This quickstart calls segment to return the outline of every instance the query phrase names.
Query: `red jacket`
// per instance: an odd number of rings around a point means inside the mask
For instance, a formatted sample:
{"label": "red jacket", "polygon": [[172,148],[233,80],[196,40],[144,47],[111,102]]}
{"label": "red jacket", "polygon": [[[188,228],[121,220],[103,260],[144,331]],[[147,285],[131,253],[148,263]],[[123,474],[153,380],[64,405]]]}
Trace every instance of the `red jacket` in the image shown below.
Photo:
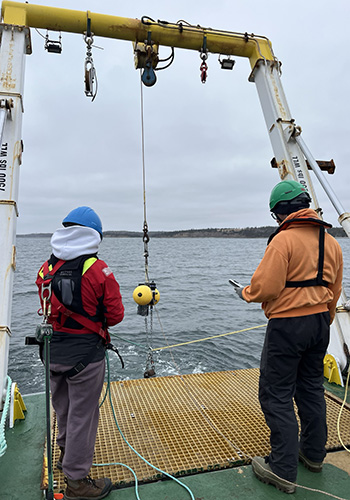
{"label": "red jacket", "polygon": [[[85,262],[81,278],[81,295],[83,308],[90,316],[94,316],[99,305],[102,303],[103,307],[104,322],[97,322],[91,323],[91,329],[88,322],[82,323],[82,329],[68,328],[64,326],[68,316],[79,322],[79,317],[70,314],[70,311],[52,294],[50,301],[51,305],[51,313],[48,320],[53,326],[54,331],[58,331],[77,334],[95,333],[97,332],[108,341],[109,337],[107,330],[107,326],[112,326],[122,321],[124,314],[124,308],[118,284],[112,272],[105,262],[96,258],[90,258]],[[39,289],[39,294],[42,306],[41,288],[44,281],[44,275],[47,275],[47,271],[52,271],[52,266],[49,266],[49,261],[46,261],[40,269],[37,278],[36,283]],[[63,263],[66,261],[57,261]]]}

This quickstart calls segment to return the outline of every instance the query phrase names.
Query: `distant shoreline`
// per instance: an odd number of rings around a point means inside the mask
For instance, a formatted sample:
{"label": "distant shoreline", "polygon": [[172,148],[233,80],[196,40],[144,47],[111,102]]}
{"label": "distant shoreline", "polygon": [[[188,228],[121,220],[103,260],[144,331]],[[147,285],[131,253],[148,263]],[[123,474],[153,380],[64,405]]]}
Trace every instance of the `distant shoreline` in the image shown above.
{"label": "distant shoreline", "polygon": [[[148,235],[151,238],[267,238],[276,230],[276,226],[263,226],[261,227],[231,228],[218,228],[196,229],[169,231],[149,231]],[[143,232],[130,231],[105,231],[103,234],[105,238],[143,238]],[[342,227],[334,227],[328,230],[331,235],[335,237],[345,237],[347,236]],[[32,233],[30,234],[18,234],[17,237],[50,237],[52,233]]]}

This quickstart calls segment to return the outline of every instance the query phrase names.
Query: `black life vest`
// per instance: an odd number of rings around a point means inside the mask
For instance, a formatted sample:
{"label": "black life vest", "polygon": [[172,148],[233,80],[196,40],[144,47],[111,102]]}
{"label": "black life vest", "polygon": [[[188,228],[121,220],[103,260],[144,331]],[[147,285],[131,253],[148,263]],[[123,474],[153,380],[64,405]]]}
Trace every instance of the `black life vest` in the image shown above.
{"label": "black life vest", "polygon": [[[88,255],[80,256],[72,260],[66,261],[55,273],[51,282],[51,288],[60,303],[61,303],[69,310],[88,318],[94,322],[103,322],[103,306],[101,298],[96,309],[96,314],[92,316],[87,313],[83,306],[81,291],[81,283],[84,265],[87,260],[91,258],[98,259],[96,255]],[[84,326],[73,318],[68,317],[64,323],[65,328],[80,329]],[[55,266],[59,259],[52,255],[49,260],[49,265]]]}
{"label": "black life vest", "polygon": [[95,314],[91,315],[84,309],[82,301],[81,288],[81,282],[84,271],[84,266],[87,261],[91,266],[97,259],[96,253],[92,255],[84,255],[68,261],[63,261],[52,255],[48,261],[44,264],[39,274],[40,274],[45,285],[51,282],[51,291],[52,295],[50,300],[52,307],[51,317],[63,327],[78,331],[85,327],[97,333],[109,342],[110,338],[105,323],[103,311],[103,296],[99,298]]}

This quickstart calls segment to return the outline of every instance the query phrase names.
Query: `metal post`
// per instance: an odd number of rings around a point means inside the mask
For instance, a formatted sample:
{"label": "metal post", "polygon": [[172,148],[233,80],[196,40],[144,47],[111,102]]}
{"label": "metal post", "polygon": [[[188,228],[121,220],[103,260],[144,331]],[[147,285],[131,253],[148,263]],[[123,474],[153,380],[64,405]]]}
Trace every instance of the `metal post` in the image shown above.
{"label": "metal post", "polygon": [[[316,162],[300,136],[300,130],[296,127],[287,103],[276,64],[269,61],[260,61],[252,73],[251,78],[256,84],[272,146],[276,159],[281,179],[293,179],[305,185],[312,198],[312,208],[317,210],[319,206],[314,188],[305,159],[307,159],[338,213],[340,222],[350,238],[350,213],[346,213],[322,174]],[[343,312],[337,312],[336,319],[331,326],[331,332],[328,353],[332,354],[341,370],[345,367],[343,347],[343,343],[350,347],[350,312],[343,310],[342,306],[347,300],[343,289],[338,305]]]}
{"label": "metal post", "polygon": [[22,100],[26,43],[29,31],[21,27],[10,26],[2,24],[0,28],[2,32],[0,51],[0,99],[5,102],[11,102],[11,112],[5,107],[0,109],[4,112],[2,117],[3,125],[0,147],[0,253],[2,257],[2,263],[0,267],[0,287],[1,291],[0,312],[0,410],[3,405],[3,399],[6,393],[9,345],[11,329],[12,294],[14,273],[16,264],[15,259],[15,246],[17,215],[18,215],[17,205],[19,182],[19,168],[21,161],[22,146],[21,137],[22,115],[23,111]]}
{"label": "metal post", "polygon": [[271,143],[277,163],[280,176],[282,180],[293,179],[305,185],[312,199],[312,207],[316,210],[319,208],[318,201],[302,151],[296,143],[290,139],[295,128],[294,122],[284,92],[281,82],[278,63],[269,61],[260,61],[251,74],[250,81],[254,81],[256,85]]}
{"label": "metal post", "polygon": [[7,116],[7,110],[3,108],[1,109],[0,110],[0,144],[2,143],[2,139],[4,130],[5,123]]}
{"label": "metal post", "polygon": [[50,337],[46,335],[44,338],[44,350],[45,372],[45,386],[46,408],[46,424],[47,456],[48,478],[48,488],[46,492],[46,500],[53,500],[54,497],[53,488],[52,456],[51,429],[50,406],[51,406],[50,395]]}
{"label": "metal post", "polygon": [[294,137],[296,141],[309,163],[318,180],[326,193],[329,199],[333,205],[339,216],[339,221],[342,225],[349,238],[350,236],[350,224],[349,220],[350,214],[346,213],[345,210],[340,202],[337,198],[334,192],[318,165],[312,154],[308,148],[300,134]]}

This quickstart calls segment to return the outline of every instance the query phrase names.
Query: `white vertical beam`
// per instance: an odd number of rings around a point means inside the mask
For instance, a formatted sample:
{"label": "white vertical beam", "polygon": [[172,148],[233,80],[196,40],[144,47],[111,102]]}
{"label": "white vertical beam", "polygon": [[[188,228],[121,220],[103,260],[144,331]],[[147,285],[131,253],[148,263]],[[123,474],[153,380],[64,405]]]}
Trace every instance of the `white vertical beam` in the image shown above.
{"label": "white vertical beam", "polygon": [[6,392],[9,347],[11,332],[12,293],[15,267],[15,258],[16,230],[18,211],[17,206],[19,183],[19,169],[21,162],[22,147],[21,134],[23,106],[22,101],[26,45],[26,41],[29,32],[22,27],[7,25],[1,25],[2,34],[0,50],[0,101],[6,110],[4,117],[4,124],[0,147],[0,253],[2,262],[0,268],[0,409],[2,408],[4,396]]}
{"label": "white vertical beam", "polygon": [[[312,198],[312,208],[319,209],[318,202],[305,160],[305,156],[313,168],[323,187],[338,213],[340,222],[350,238],[350,214],[345,211],[333,193],[329,185],[320,173],[317,164],[300,135],[301,129],[295,127],[294,120],[291,115],[282,86],[277,63],[275,62],[261,60],[252,73],[250,80],[255,82],[263,111],[272,146],[276,159],[281,179],[294,179],[305,185]],[[343,348],[344,342],[350,349],[350,312],[344,309],[343,304],[348,300],[343,289],[337,308],[336,319],[331,326],[330,341],[328,351],[336,360],[341,370],[345,369],[346,361]]]}
{"label": "white vertical beam", "polygon": [[263,112],[270,139],[277,163],[280,176],[282,180],[293,179],[305,185],[312,199],[312,208],[319,209],[316,193],[314,189],[302,151],[294,139],[290,140],[295,127],[283,89],[280,78],[278,62],[274,62],[261,60],[254,70],[250,79],[255,82]]}

